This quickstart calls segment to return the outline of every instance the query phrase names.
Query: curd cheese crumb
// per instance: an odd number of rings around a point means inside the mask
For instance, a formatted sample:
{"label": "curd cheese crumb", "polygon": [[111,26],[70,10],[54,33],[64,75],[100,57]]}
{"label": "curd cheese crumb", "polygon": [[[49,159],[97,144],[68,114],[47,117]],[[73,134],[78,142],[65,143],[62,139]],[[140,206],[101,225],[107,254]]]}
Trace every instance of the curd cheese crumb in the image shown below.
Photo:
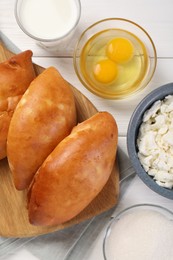
{"label": "curd cheese crumb", "polygon": [[145,170],[149,175],[153,177],[157,184],[163,187],[171,189],[173,188],[173,95],[167,95],[164,100],[160,100],[155,102],[151,108],[146,111],[143,117],[143,121],[140,127],[137,141],[138,151],[138,156],[141,163]]}

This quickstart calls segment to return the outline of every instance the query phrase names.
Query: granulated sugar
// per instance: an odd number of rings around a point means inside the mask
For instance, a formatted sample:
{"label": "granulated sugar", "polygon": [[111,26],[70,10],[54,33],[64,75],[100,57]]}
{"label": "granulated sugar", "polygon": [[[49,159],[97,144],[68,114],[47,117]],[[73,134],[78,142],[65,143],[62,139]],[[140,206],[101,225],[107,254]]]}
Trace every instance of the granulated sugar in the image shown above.
{"label": "granulated sugar", "polygon": [[153,210],[143,209],[137,212],[129,212],[124,215],[116,222],[112,226],[110,234],[107,238],[106,245],[106,255],[108,260],[173,260],[173,221],[170,220],[162,214]]}

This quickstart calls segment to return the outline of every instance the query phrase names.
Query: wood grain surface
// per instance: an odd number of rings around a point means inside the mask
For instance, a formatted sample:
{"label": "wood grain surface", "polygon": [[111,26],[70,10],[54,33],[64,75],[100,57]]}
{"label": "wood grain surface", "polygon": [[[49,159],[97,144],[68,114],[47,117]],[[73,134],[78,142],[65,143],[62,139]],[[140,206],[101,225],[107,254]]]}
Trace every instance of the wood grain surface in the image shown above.
{"label": "wood grain surface", "polygon": [[[118,200],[119,188],[119,179],[118,164],[116,161],[114,168],[110,177],[107,183],[103,189],[95,199],[77,216],[71,220],[61,225],[50,227],[46,227],[34,226],[29,223],[28,218],[28,214],[26,202],[26,195],[27,191],[17,191],[14,186],[12,178],[7,159],[0,160],[0,236],[9,237],[29,237],[52,232],[74,225],[93,217],[111,208],[116,204]],[[71,86],[74,93],[76,102],[78,117],[78,122],[82,122],[96,113],[97,113],[97,109],[94,106],[83,94],[78,91],[75,87]],[[0,62],[2,62],[14,55],[14,54],[5,48],[2,42],[0,44]],[[45,69],[41,67],[34,64],[35,70],[37,75],[41,73]]]}

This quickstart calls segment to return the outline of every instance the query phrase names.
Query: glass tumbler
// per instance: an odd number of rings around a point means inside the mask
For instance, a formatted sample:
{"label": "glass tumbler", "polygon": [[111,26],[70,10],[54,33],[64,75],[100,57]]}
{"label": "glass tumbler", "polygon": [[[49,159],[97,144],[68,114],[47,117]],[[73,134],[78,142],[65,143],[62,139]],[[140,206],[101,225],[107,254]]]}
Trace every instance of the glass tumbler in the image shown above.
{"label": "glass tumbler", "polygon": [[15,14],[16,20],[19,26],[23,32],[32,38],[44,48],[51,50],[56,50],[60,45],[64,47],[67,42],[69,42],[77,26],[80,19],[81,11],[81,7],[80,0],[20,0],[16,0],[15,7]]}

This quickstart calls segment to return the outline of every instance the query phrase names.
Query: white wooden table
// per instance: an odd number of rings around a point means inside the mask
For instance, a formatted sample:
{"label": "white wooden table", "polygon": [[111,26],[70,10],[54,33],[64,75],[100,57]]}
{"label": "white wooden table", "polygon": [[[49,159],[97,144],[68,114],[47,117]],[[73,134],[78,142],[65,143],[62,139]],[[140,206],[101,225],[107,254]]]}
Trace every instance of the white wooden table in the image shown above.
{"label": "white wooden table", "polygon": [[[0,30],[22,51],[30,48],[33,52],[33,61],[38,64],[44,67],[55,66],[66,79],[86,96],[96,107],[99,111],[109,111],[115,118],[117,122],[119,130],[119,155],[121,163],[121,168],[124,168],[122,160],[127,155],[126,142],[126,136],[129,120],[136,106],[142,98],[154,89],[162,85],[173,81],[173,17],[172,13],[173,9],[173,1],[171,0],[119,0],[81,0],[82,14],[76,31],[73,40],[66,50],[60,50],[58,54],[51,54],[42,49],[31,39],[23,33],[16,23],[14,15],[14,4],[15,0],[0,0]],[[109,17],[120,17],[128,19],[140,24],[151,36],[155,44],[157,51],[158,61],[156,71],[153,78],[145,90],[142,91],[134,96],[124,100],[107,100],[96,96],[89,92],[79,81],[75,73],[73,65],[73,52],[75,44],[81,32],[94,22]],[[97,246],[91,252],[89,260],[94,259],[92,260],[102,259],[102,253],[100,249],[99,240]],[[20,259],[35,259],[29,255],[27,256]],[[16,259],[20,260],[19,255]]]}

